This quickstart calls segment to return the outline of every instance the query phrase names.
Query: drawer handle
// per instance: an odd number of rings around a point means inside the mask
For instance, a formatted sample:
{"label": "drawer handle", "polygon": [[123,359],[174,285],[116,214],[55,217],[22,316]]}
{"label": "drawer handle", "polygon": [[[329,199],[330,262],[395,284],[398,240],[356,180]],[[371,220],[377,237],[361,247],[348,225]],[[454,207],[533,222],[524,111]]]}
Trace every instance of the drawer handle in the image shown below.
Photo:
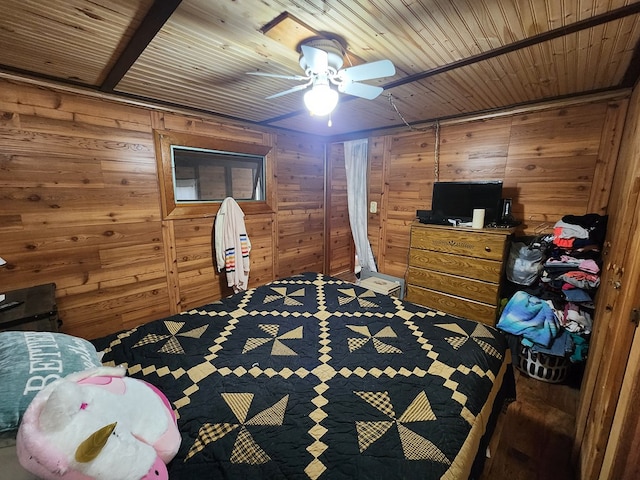
{"label": "drawer handle", "polygon": [[489,246],[485,246],[484,250],[487,252],[491,252],[491,248]]}

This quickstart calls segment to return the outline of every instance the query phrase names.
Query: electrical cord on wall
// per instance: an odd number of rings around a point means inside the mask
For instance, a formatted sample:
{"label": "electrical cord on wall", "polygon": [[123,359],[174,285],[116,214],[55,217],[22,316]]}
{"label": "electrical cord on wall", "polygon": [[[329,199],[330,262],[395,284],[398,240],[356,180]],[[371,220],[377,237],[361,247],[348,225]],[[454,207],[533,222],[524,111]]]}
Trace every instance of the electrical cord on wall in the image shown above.
{"label": "electrical cord on wall", "polygon": [[434,181],[438,182],[439,178],[439,158],[440,136],[440,125],[438,120],[436,120],[435,125],[435,135],[434,158]]}
{"label": "electrical cord on wall", "polygon": [[433,126],[420,128],[416,128],[409,124],[397,107],[392,94],[388,92],[387,96],[389,103],[403,123],[412,131],[421,132],[427,131],[432,128],[435,129],[434,165],[434,181],[439,181],[439,158],[440,136],[440,125],[439,120],[435,120]]}

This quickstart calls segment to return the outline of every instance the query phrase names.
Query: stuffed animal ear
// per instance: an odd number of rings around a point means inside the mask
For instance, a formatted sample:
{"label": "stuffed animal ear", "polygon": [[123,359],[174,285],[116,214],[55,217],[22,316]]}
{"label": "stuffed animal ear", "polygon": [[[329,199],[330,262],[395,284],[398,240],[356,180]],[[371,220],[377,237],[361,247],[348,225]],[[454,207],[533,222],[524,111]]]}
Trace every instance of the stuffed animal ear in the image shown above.
{"label": "stuffed animal ear", "polygon": [[105,366],[100,366],[87,369],[82,371],[69,374],[65,378],[66,380],[78,383],[87,378],[104,376],[107,377],[124,377],[126,374],[126,369],[122,366],[113,367]]}
{"label": "stuffed animal ear", "polygon": [[48,432],[59,431],[65,428],[70,422],[72,418],[83,406],[82,389],[75,383],[63,380],[58,380],[52,392],[43,406],[39,416],[39,424],[41,429]]}

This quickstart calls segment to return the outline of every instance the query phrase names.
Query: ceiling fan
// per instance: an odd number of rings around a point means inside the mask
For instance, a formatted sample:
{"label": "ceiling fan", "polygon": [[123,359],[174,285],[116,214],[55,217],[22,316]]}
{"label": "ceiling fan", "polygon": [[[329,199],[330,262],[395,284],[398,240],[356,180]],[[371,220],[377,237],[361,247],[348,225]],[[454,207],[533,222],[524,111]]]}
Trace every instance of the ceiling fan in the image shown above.
{"label": "ceiling fan", "polygon": [[[395,68],[391,60],[383,60],[342,68],[344,62],[342,45],[336,40],[328,39],[312,39],[301,45],[300,65],[304,71],[305,75],[283,75],[260,72],[247,72],[252,75],[279,78],[304,82],[304,83],[265,98],[271,99],[305,89],[311,86],[311,90],[305,94],[305,103],[312,113],[321,116],[328,114],[335,108],[338,100],[338,91],[350,95],[371,100],[376,98],[383,91],[382,87],[365,84],[360,81],[391,76],[395,74]],[[330,88],[335,85],[337,90]]]}

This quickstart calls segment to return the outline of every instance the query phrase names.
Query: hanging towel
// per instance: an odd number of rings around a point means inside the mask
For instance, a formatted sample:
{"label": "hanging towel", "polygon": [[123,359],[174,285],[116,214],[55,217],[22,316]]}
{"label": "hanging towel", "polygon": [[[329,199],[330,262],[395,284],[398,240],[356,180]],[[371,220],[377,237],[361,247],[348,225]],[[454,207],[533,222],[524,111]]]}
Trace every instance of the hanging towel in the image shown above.
{"label": "hanging towel", "polygon": [[216,258],[216,266],[218,271],[225,270],[228,286],[233,288],[236,293],[247,289],[250,266],[249,254],[251,249],[251,244],[245,228],[243,211],[232,197],[227,197],[222,203],[215,220],[214,229],[214,247]]}

